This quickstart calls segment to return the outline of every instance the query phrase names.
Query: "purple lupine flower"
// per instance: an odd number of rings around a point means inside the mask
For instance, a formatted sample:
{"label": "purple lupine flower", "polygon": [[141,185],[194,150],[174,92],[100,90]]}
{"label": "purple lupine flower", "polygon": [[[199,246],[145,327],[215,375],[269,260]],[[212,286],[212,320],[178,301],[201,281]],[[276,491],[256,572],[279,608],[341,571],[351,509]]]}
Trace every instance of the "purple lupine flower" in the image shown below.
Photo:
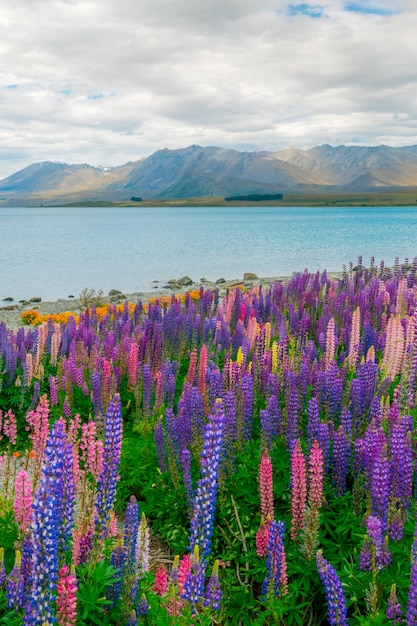
{"label": "purple lupine flower", "polygon": [[15,564],[8,577],[7,576],[6,589],[7,605],[9,609],[15,609],[17,610],[21,608],[25,605],[25,581],[21,566],[21,553],[17,549],[15,557]]}
{"label": "purple lupine flower", "polygon": [[94,413],[97,417],[97,415],[101,415],[103,412],[102,390],[101,379],[100,374],[96,371],[92,371],[91,376],[92,398],[94,409]]}
{"label": "purple lupine flower", "polygon": [[307,446],[309,450],[314,440],[318,439],[318,432],[320,420],[319,419],[319,409],[317,399],[318,398],[314,397],[309,400],[308,405],[308,412],[307,435]]}
{"label": "purple lupine flower", "polygon": [[204,607],[210,607],[214,610],[220,610],[222,595],[222,593],[219,581],[218,574],[219,561],[216,559],[213,569],[212,574],[207,584],[204,596]]}
{"label": "purple lupine flower", "polygon": [[338,497],[342,496],[345,492],[346,487],[347,463],[348,458],[346,440],[343,425],[340,425],[338,429],[334,434],[333,441],[333,483],[335,488],[335,492]]}
{"label": "purple lupine flower", "polygon": [[123,543],[120,539],[112,553],[110,559],[110,563],[114,568],[116,572],[117,580],[111,585],[107,588],[106,595],[107,600],[112,601],[113,607],[117,607],[121,593],[123,576],[123,572],[126,555],[124,550]]}
{"label": "purple lupine flower", "polygon": [[270,451],[271,449],[274,437],[274,424],[273,426],[271,415],[268,409],[260,410],[261,435],[262,449],[266,449]]}
{"label": "purple lupine flower", "polygon": [[67,441],[64,446],[63,459],[62,488],[62,497],[60,505],[60,516],[59,539],[59,549],[63,560],[64,554],[69,549],[73,531],[75,493],[75,489],[73,467],[73,448],[71,443]]}
{"label": "purple lupine flower", "polygon": [[50,402],[52,406],[53,406],[57,405],[59,401],[58,396],[58,383],[57,378],[53,376],[49,376],[49,390]]}
{"label": "purple lupine flower", "polygon": [[152,370],[150,364],[144,364],[143,367],[143,410],[145,414],[149,413],[151,408],[152,390]]}
{"label": "purple lupine flower", "polygon": [[371,485],[372,505],[372,510],[374,515],[379,517],[383,525],[384,533],[388,527],[389,488],[390,490],[390,470],[386,447],[385,445],[384,447],[379,455],[375,460],[373,468]]}
{"label": "purple lupine flower", "polygon": [[34,382],[31,404],[32,407],[36,407],[38,404],[40,396],[40,384],[39,380]]}
{"label": "purple lupine flower", "polygon": [[403,538],[404,530],[404,522],[403,515],[401,509],[398,509],[395,513],[390,521],[389,526],[389,538],[392,540],[399,541]]}
{"label": "purple lupine flower", "polygon": [[388,599],[386,614],[386,618],[394,624],[399,624],[403,622],[401,618],[403,613],[402,608],[398,600],[396,593],[396,586],[394,583],[391,588],[390,595]]}
{"label": "purple lupine flower", "polygon": [[299,403],[298,392],[295,380],[291,381],[291,385],[288,398],[287,415],[286,438],[286,446],[288,451],[290,451],[293,443],[298,437],[298,418]]}
{"label": "purple lupine flower", "polygon": [[188,448],[184,448],[180,454],[180,464],[182,472],[182,477],[186,495],[187,507],[191,516],[193,512],[193,489],[191,473],[191,454]]}
{"label": "purple lupine flower", "polygon": [[411,562],[410,583],[408,595],[407,611],[406,616],[406,622],[407,626],[414,626],[417,622],[417,534],[415,531],[414,538],[411,553]]}
{"label": "purple lupine flower", "polygon": [[138,589],[138,581],[139,575],[136,556],[137,550],[139,527],[139,510],[137,500],[132,495],[126,509],[124,536],[123,543],[125,559],[123,565],[123,570],[122,577],[124,588],[123,592],[124,602],[124,608],[133,607],[136,600]]}
{"label": "purple lupine flower", "polygon": [[274,394],[268,397],[267,402],[267,408],[271,416],[273,428],[274,437],[282,434],[282,417],[281,410],[278,403],[278,396]]}
{"label": "purple lupine flower", "polygon": [[321,551],[318,551],[316,557],[317,569],[325,591],[328,609],[328,619],[331,626],[348,626],[347,617],[347,611],[346,602],[340,579],[335,570],[326,560],[322,555]]}
{"label": "purple lupine flower", "polygon": [[329,424],[325,422],[321,422],[318,427],[317,440],[323,453],[324,468],[326,475],[329,471],[330,455],[330,429]]}
{"label": "purple lupine flower", "polygon": [[123,425],[122,421],[121,404],[119,393],[115,395],[109,404],[106,416],[103,452],[103,468],[97,486],[96,511],[97,511],[96,526],[99,534],[107,538],[108,532],[108,523],[116,492],[116,488],[121,450]]}
{"label": "purple lupine flower", "polygon": [[252,431],[252,416],[253,412],[254,390],[254,381],[252,375],[247,375],[243,377],[241,385],[242,403],[243,435],[246,442],[250,439]]}
{"label": "purple lupine flower", "polygon": [[63,490],[63,472],[65,449],[65,433],[63,421],[58,420],[53,426],[48,438],[38,487],[35,492],[32,505],[33,509],[31,525],[32,543],[33,549],[32,554],[31,589],[25,609],[23,621],[24,626],[31,624],[55,623],[56,618],[55,602],[58,577],[58,547],[61,505]]}
{"label": "purple lupine flower", "polygon": [[194,499],[194,509],[190,532],[190,550],[194,550],[195,546],[199,547],[203,566],[205,567],[210,553],[217,493],[219,471],[222,458],[222,447],[225,424],[222,401],[218,400],[216,413],[209,416],[208,421],[204,428],[203,435],[203,446],[201,454],[201,476],[196,487]]}
{"label": "purple lupine flower", "polygon": [[383,530],[383,525],[381,521],[378,517],[372,515],[367,518],[367,534],[359,559],[359,566],[362,571],[372,571],[372,554],[374,551],[375,557],[375,565],[378,570],[383,569],[391,563],[391,556],[388,550],[387,538],[384,541]]}
{"label": "purple lupine flower", "polygon": [[267,573],[263,582],[262,589],[262,597],[272,596],[276,597],[283,591],[281,589],[285,573],[285,563],[284,546],[283,542],[284,538],[284,522],[273,520],[269,526],[269,533],[266,563]]}
{"label": "purple lupine flower", "polygon": [[391,471],[391,497],[398,499],[405,510],[409,510],[411,504],[412,492],[413,462],[413,454],[411,437],[412,425],[410,426],[407,417],[402,417],[399,422],[395,423],[392,427],[389,438],[390,455],[391,459],[390,467]]}
{"label": "purple lupine flower", "polygon": [[166,458],[166,453],[164,435],[162,422],[160,421],[155,425],[154,432],[154,438],[159,468],[162,473],[166,472],[168,468]]}

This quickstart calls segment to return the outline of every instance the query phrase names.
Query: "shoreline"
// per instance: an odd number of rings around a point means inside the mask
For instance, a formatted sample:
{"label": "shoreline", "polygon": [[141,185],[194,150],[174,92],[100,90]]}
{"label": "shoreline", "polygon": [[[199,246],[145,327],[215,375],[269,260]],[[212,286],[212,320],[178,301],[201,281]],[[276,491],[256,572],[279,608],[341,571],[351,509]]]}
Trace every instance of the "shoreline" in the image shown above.
{"label": "shoreline", "polygon": [[[182,294],[200,289],[209,290],[218,289],[220,297],[224,296],[227,290],[242,285],[245,289],[258,285],[268,286],[278,282],[286,282],[299,273],[295,272],[290,276],[258,277],[249,279],[245,278],[229,280],[221,280],[214,282],[205,280],[182,286],[177,283],[173,284],[171,288],[162,288],[149,292],[134,292],[130,294],[114,290],[106,295],[102,294],[103,306],[110,304],[120,304],[126,301],[135,303],[140,300],[144,303],[156,298]],[[34,327],[22,323],[21,314],[27,311],[34,310],[43,315],[52,315],[66,312],[70,312],[77,315],[85,311],[86,307],[82,305],[81,298],[70,298],[53,301],[27,302],[21,304],[2,302],[0,308],[0,323],[4,322],[8,330],[15,331],[21,327],[29,329]],[[330,278],[340,278],[343,272],[326,272]]]}

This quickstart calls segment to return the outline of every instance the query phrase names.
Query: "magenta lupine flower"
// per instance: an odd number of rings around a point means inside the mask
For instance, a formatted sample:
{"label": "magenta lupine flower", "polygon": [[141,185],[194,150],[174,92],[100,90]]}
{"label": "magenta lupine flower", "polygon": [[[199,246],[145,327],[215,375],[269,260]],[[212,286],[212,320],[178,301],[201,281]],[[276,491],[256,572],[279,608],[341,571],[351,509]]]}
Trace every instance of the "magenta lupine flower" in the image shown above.
{"label": "magenta lupine flower", "polygon": [[23,469],[17,473],[15,483],[15,490],[16,496],[13,505],[15,520],[23,533],[27,531],[29,527],[32,513],[32,502],[33,494],[31,481],[26,471]]}
{"label": "magenta lupine flower", "polygon": [[340,580],[335,570],[326,560],[322,555],[321,551],[318,551],[316,557],[317,569],[325,591],[328,610],[328,619],[331,626],[348,626],[346,601]]}
{"label": "magenta lupine flower", "polygon": [[98,482],[97,487],[96,508],[97,514],[96,525],[98,534],[107,537],[109,532],[110,513],[112,509],[116,492],[116,486],[118,479],[118,473],[121,450],[122,438],[122,418],[120,397],[117,393],[109,404],[106,416],[103,456],[103,469]]}
{"label": "magenta lupine flower", "polygon": [[165,568],[162,564],[158,569],[155,576],[155,582],[154,580],[153,590],[156,595],[163,596],[166,594],[168,578],[167,573]]}
{"label": "magenta lupine flower", "polygon": [[59,626],[75,626],[77,615],[77,599],[76,595],[77,591],[77,581],[75,571],[69,569],[68,565],[64,565],[59,572],[59,578],[57,588],[57,619]]}
{"label": "magenta lupine flower", "polygon": [[262,586],[262,594],[265,598],[268,596],[276,596],[286,594],[286,577],[284,565],[285,561],[284,546],[283,542],[284,536],[284,523],[280,521],[272,521],[270,525],[269,542],[268,540],[266,567],[267,567],[267,573]]}
{"label": "magenta lupine flower", "polygon": [[194,499],[194,511],[190,531],[190,550],[194,550],[197,545],[201,552],[201,559],[203,567],[206,565],[210,552],[218,485],[218,479],[222,455],[222,446],[224,431],[224,418],[222,401],[218,400],[216,413],[209,416],[203,432],[203,446],[201,454],[201,476],[196,487]]}
{"label": "magenta lupine flower", "polygon": [[55,611],[56,588],[58,577],[58,547],[61,505],[63,489],[63,473],[65,441],[65,432],[63,422],[59,419],[52,428],[51,433],[47,441],[39,484],[33,499],[33,511],[31,524],[32,544],[33,548],[32,555],[31,589],[23,621],[24,626],[34,623],[52,623],[56,620]]}
{"label": "magenta lupine flower", "polygon": [[274,510],[273,487],[273,469],[271,460],[267,451],[265,451],[261,458],[259,470],[259,487],[261,506],[261,511],[262,515],[267,522],[268,518],[271,522],[274,518]]}

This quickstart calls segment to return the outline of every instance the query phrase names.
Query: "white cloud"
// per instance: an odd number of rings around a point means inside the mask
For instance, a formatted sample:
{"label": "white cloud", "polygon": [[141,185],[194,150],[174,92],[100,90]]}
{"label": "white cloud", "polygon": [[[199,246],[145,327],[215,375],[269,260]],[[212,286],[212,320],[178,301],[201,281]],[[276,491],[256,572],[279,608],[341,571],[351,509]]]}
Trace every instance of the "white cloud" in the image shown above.
{"label": "white cloud", "polygon": [[0,44],[0,176],[7,175],[34,161],[49,160],[115,165],[146,156],[163,147],[176,148],[195,143],[247,149],[278,150],[291,145],[306,147],[326,143],[403,145],[417,143],[417,53],[414,29],[417,13],[414,0],[397,0],[394,13],[389,0],[326,0],[315,2],[272,0],[141,0],[17,0],[0,6],[2,33]]}

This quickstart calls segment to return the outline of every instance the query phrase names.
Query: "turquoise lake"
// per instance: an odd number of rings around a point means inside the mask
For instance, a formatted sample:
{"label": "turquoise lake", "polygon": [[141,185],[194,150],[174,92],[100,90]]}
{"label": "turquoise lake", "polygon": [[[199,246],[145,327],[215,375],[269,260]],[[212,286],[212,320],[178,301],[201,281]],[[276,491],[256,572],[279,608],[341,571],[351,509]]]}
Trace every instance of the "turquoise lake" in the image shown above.
{"label": "turquoise lake", "polygon": [[161,287],[170,279],[187,275],[197,282],[203,277],[210,280],[242,278],[244,272],[250,271],[260,276],[291,275],[294,271],[317,270],[341,271],[343,264],[355,263],[361,254],[366,265],[373,256],[378,264],[382,258],[389,266],[398,255],[400,261],[417,256],[417,209],[412,207],[380,207],[330,208],[280,207],[146,208],[138,207],[104,208],[0,207],[0,300],[10,295],[16,300],[38,296],[47,301],[76,296],[86,287],[107,292],[113,288],[129,293],[137,291],[151,291],[156,286]]}

